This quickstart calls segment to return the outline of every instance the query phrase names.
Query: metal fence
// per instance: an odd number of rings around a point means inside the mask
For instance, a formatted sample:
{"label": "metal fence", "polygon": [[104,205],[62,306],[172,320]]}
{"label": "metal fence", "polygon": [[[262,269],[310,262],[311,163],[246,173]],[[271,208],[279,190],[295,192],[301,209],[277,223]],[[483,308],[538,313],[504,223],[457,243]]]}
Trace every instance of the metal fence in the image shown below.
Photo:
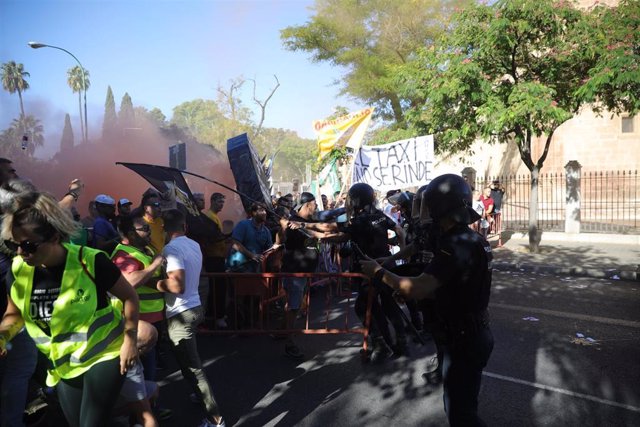
{"label": "metal fence", "polygon": [[[594,232],[628,234],[640,234],[640,178],[637,171],[588,171],[582,170],[581,177],[580,205],[581,209],[581,232]],[[523,231],[528,228],[529,209],[531,186],[530,175],[519,175],[476,177],[475,189],[480,190],[488,186],[495,180],[499,180],[505,191],[501,212],[503,230]],[[564,231],[566,195],[566,175],[562,173],[543,173],[539,175],[538,196],[538,228],[548,231]]]}

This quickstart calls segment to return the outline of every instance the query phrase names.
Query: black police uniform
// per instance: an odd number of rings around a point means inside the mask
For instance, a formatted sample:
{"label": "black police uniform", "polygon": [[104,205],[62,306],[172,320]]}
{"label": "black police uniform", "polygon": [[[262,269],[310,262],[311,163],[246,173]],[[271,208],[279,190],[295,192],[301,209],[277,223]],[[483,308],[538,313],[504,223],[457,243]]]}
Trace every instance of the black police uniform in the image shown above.
{"label": "black police uniform", "polygon": [[487,363],[493,348],[493,337],[490,329],[487,308],[489,300],[492,272],[491,266],[492,258],[491,247],[485,239],[466,225],[459,224],[444,233],[436,239],[433,261],[425,268],[425,272],[436,277],[442,285],[435,292],[437,323],[438,332],[444,337],[443,347],[443,373],[445,410],[451,426],[479,426],[486,425],[477,417],[478,398],[482,372]]}
{"label": "black police uniform", "polygon": [[[372,258],[387,257],[391,255],[388,243],[388,230],[395,230],[395,222],[378,209],[374,209],[369,212],[360,212],[347,224],[338,223],[339,230],[349,234],[352,241],[360,248],[363,253]],[[381,335],[389,346],[393,346],[393,340],[390,332],[387,317],[392,323],[396,331],[396,339],[406,336],[403,320],[399,315],[390,305],[395,303],[392,299],[391,292],[382,292],[380,296],[380,302],[375,298],[372,305],[372,321],[370,326],[372,339]],[[368,288],[361,288],[355,303],[355,312],[364,323],[368,298]],[[352,272],[361,272],[361,266],[352,255]]]}

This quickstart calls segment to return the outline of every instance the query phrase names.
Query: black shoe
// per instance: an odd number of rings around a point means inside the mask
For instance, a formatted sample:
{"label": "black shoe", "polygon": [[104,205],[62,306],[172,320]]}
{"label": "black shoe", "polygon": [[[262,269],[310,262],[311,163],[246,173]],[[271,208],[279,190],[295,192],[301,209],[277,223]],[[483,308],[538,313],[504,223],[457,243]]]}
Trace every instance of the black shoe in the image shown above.
{"label": "black shoe", "polygon": [[409,356],[409,349],[406,337],[401,337],[397,338],[396,343],[393,347],[393,356],[396,357]]}
{"label": "black shoe", "polygon": [[304,359],[304,354],[300,351],[299,347],[294,344],[289,344],[285,345],[285,355],[295,360],[300,360]]}
{"label": "black shoe", "polygon": [[373,347],[370,359],[372,363],[382,363],[392,355],[393,353],[382,337],[376,337],[373,342]]}

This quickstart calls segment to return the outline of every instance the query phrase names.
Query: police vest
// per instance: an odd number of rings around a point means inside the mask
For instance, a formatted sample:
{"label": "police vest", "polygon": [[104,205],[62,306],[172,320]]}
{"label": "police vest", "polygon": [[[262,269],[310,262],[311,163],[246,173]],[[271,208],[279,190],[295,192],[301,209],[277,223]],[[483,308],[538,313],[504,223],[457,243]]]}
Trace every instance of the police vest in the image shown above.
{"label": "police vest", "polygon": [[[135,289],[139,297],[139,312],[143,314],[163,312],[165,306],[165,302],[163,293],[155,289],[143,285],[138,287]],[[130,255],[143,264],[144,268],[147,268],[151,263],[153,259],[151,256],[147,255],[140,250],[132,246],[120,244],[118,244],[112,254],[112,260],[118,251],[123,251]],[[152,277],[157,278],[161,275],[159,269],[155,271]]]}
{"label": "police vest", "polygon": [[50,335],[46,334],[32,319],[30,309],[35,268],[26,264],[20,256],[15,257],[12,264],[12,270],[15,280],[11,288],[11,298],[21,312],[27,331],[39,349],[51,361],[53,368],[49,370],[46,382],[48,386],[54,386],[62,378],[66,379],[78,377],[100,362],[117,358],[123,341],[124,324],[122,314],[109,304],[101,309],[97,309],[98,295],[94,280],[95,274],[95,255],[101,251],[86,247],[63,243],[67,253],[66,263],[60,286],[60,292],[53,304],[52,316],[49,324]]}

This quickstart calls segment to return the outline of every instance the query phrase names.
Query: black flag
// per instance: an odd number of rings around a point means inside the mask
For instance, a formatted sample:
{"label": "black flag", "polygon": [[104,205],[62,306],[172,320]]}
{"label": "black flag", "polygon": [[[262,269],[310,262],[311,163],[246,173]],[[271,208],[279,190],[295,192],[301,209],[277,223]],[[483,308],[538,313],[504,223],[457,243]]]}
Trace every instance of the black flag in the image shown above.
{"label": "black flag", "polygon": [[163,198],[174,198],[176,202],[180,203],[184,205],[188,213],[194,216],[199,216],[199,211],[197,207],[192,193],[179,169],[164,166],[136,163],[117,162],[116,164],[122,165],[130,169],[140,175],[162,194]]}

